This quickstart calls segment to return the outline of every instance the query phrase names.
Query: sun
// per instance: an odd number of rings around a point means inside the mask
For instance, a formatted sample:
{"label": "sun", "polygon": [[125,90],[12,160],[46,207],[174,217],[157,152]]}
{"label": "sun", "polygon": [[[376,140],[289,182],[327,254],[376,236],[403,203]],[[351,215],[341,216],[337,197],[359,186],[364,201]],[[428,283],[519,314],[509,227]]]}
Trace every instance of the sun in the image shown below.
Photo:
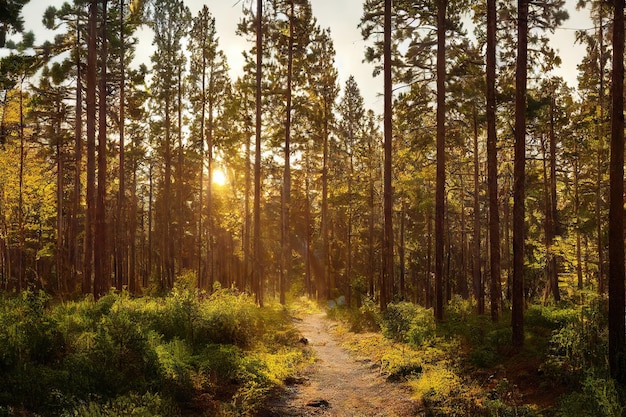
{"label": "sun", "polygon": [[212,180],[213,184],[220,186],[224,186],[227,181],[227,179],[226,175],[223,170],[219,169],[220,168],[215,168],[213,171]]}

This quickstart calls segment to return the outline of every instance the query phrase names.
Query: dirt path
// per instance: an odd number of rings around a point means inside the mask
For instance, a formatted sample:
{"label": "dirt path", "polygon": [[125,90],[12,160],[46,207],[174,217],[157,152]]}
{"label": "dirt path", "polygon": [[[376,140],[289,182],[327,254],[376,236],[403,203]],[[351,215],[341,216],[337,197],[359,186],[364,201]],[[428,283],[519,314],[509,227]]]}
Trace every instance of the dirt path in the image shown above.
{"label": "dirt path", "polygon": [[301,322],[296,323],[309,345],[315,352],[317,360],[300,383],[289,387],[290,395],[271,407],[272,413],[277,416],[294,416],[379,417],[405,417],[417,415],[416,404],[411,401],[409,392],[402,385],[389,383],[371,365],[357,362],[340,346],[329,331],[329,324],[324,314],[306,315]]}

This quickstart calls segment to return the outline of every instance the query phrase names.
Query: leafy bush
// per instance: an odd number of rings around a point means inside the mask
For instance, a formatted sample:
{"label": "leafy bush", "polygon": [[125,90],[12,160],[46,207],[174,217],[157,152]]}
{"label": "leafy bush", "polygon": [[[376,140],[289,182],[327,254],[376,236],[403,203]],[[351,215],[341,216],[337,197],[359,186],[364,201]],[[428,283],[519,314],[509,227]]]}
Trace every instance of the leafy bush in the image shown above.
{"label": "leafy bush", "polygon": [[582,307],[574,319],[567,322],[562,328],[554,330],[550,339],[548,355],[542,367],[548,376],[555,380],[565,382],[575,382],[584,378],[584,371],[591,369],[604,369],[606,365],[606,354],[608,347],[608,330],[607,313],[601,300],[597,300],[589,305]]}
{"label": "leafy bush", "polygon": [[129,417],[133,416],[148,417],[173,416],[180,415],[180,412],[176,406],[169,401],[156,394],[146,393],[142,395],[135,393],[130,394],[114,398],[105,403],[95,402],[90,402],[77,406],[70,410],[64,412],[61,416],[64,417]]}
{"label": "leafy bush", "polygon": [[573,308],[565,308],[557,306],[530,305],[525,314],[525,324],[529,327],[542,327],[554,330],[561,328],[570,323],[577,320],[580,313],[579,311]]}
{"label": "leafy bush", "polygon": [[181,285],[164,298],[132,298],[126,293],[110,293],[95,302],[89,297],[82,301],[53,304],[47,295],[26,292],[16,297],[0,297],[0,415],[26,414],[100,416],[127,415],[178,415],[173,403],[189,407],[199,401],[198,409],[217,411],[219,401],[240,415],[257,407],[271,389],[309,360],[296,343],[298,339],[287,313],[281,308],[259,309],[249,297],[229,290],[220,290],[208,297],[187,285]]}
{"label": "leafy bush", "polygon": [[382,315],[381,328],[385,337],[401,342],[405,342],[417,347],[423,344],[435,334],[436,325],[432,311],[411,303],[405,302],[389,304],[386,311]]}
{"label": "leafy bush", "polygon": [[556,417],[619,417],[623,416],[626,409],[625,405],[620,399],[620,393],[612,379],[599,377],[589,373],[585,378],[582,384],[582,389],[564,396],[561,400],[555,414]]}

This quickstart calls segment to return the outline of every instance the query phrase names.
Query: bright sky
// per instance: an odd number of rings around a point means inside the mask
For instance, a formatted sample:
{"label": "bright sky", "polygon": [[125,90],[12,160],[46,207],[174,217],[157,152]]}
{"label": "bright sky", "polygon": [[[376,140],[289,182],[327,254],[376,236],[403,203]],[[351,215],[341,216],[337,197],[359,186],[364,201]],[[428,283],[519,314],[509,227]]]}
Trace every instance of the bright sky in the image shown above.
{"label": "bright sky", "polygon": [[[372,78],[372,65],[363,62],[365,44],[357,27],[361,17],[363,0],[311,0],[313,13],[322,27],[330,28],[337,54],[336,61],[339,73],[339,81],[342,89],[349,75],[354,75],[364,97],[366,107],[382,114],[383,101],[380,95],[382,91],[382,77]],[[194,17],[205,3],[215,18],[221,47],[227,55],[233,79],[239,74],[243,63],[241,52],[250,48],[251,44],[235,34],[236,27],[242,15],[242,6],[253,7],[257,3],[253,0],[185,0]],[[570,16],[563,29],[558,29],[553,37],[553,47],[559,50],[563,63],[560,73],[570,86],[576,86],[577,66],[584,55],[584,47],[574,44],[575,30],[590,28],[587,10],[579,11],[575,9],[576,0],[566,0],[566,6]],[[41,21],[44,11],[48,5],[60,5],[64,0],[31,0],[23,9],[26,30],[34,30],[37,43],[53,39],[53,34],[43,28]],[[139,60],[143,55],[147,63],[153,50],[151,46],[152,34],[148,29],[138,33],[141,38],[137,53]]]}

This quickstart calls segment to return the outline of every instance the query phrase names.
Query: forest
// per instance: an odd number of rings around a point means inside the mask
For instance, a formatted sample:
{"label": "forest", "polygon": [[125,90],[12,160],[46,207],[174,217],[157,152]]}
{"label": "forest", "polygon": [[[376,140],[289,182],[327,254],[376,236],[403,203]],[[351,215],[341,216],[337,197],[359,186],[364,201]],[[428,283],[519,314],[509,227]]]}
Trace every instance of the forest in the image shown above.
{"label": "forest", "polygon": [[[376,332],[380,369],[416,387],[429,375],[454,375],[418,395],[428,415],[487,415],[620,416],[626,413],[626,341],[624,224],[624,1],[578,0],[576,7],[589,13],[590,28],[576,28],[576,47],[584,51],[575,87],[567,84],[557,70],[562,61],[549,38],[568,21],[565,0],[417,0],[363,0],[359,26],[364,42],[363,61],[384,84],[381,109],[366,109],[361,89],[352,75],[340,86],[332,32],[317,23],[314,0],[243,0],[236,35],[248,41],[240,76],[233,80],[209,1],[193,16],[187,0],[75,0],[46,8],[41,24],[56,31],[54,39],[38,39],[25,30],[22,9],[30,0],[6,0],[0,8],[0,415],[132,415],[260,415],[270,394],[314,360],[289,316],[321,307],[349,333]],[[151,30],[154,50],[149,62],[136,62],[139,30]],[[551,393],[551,400],[531,401],[533,384]],[[489,383],[470,387],[487,373]]]}

